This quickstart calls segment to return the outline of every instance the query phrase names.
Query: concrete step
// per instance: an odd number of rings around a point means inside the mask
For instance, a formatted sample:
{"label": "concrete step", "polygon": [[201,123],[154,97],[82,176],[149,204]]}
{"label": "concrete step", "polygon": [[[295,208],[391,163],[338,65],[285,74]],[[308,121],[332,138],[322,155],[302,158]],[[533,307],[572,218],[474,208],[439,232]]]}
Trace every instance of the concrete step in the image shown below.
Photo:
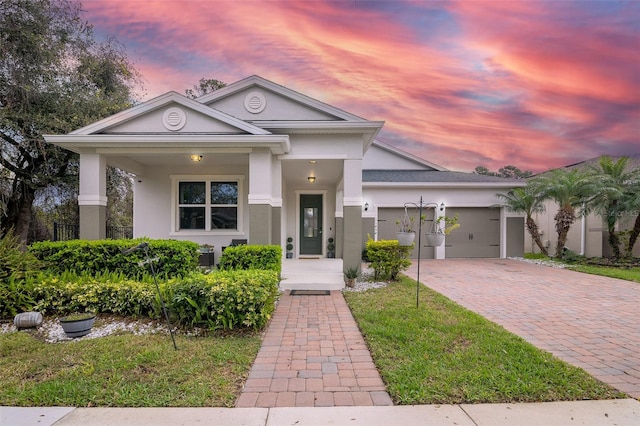
{"label": "concrete step", "polygon": [[283,261],[282,270],[282,279],[280,283],[280,289],[285,290],[339,290],[345,287],[342,269],[342,259],[326,259],[288,259]]}
{"label": "concrete step", "polygon": [[280,289],[285,290],[339,290],[345,287],[343,275],[342,273],[315,273],[307,275],[294,274],[284,277],[280,283]]}

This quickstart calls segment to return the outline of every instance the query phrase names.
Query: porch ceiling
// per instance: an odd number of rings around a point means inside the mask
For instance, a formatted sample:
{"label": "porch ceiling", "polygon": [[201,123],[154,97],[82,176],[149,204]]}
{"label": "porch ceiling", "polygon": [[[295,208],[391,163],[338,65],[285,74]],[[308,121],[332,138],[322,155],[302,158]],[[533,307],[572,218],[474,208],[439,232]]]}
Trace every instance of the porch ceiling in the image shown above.
{"label": "porch ceiling", "polygon": [[[315,160],[303,159],[297,159],[295,160],[282,160],[282,168],[283,180],[290,186],[298,187],[303,186],[308,188],[319,187],[323,187],[327,185],[335,185],[342,179],[343,171],[343,159],[317,159],[315,164],[310,162]],[[315,176],[316,180],[314,184],[309,183],[307,178],[310,176]]]}

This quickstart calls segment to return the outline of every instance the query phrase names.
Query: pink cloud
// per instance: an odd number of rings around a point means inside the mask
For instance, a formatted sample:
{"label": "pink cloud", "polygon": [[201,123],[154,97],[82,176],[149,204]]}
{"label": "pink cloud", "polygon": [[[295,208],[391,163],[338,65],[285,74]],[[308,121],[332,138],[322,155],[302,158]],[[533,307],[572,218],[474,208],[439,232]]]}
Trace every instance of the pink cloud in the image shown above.
{"label": "pink cloud", "polygon": [[632,141],[639,137],[640,92],[637,26],[620,25],[640,16],[639,8],[631,3],[618,13],[607,13],[606,3],[589,8],[573,3],[503,2],[413,3],[292,1],[282,2],[140,2],[98,1],[85,3],[88,18],[102,32],[116,34],[136,59],[146,80],[148,98],[170,90],[181,92],[204,77],[232,82],[254,73],[369,119],[387,121],[381,138],[447,167],[468,170],[480,164],[496,169],[508,163],[538,171],[600,154],[610,146],[612,150],[640,150]]}

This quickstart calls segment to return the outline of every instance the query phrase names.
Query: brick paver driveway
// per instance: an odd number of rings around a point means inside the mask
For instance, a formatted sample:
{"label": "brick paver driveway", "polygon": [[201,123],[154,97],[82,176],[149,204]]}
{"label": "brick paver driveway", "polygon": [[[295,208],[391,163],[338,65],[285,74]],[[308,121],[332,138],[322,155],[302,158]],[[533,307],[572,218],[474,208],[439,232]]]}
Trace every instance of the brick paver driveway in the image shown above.
{"label": "brick paver driveway", "polygon": [[[507,259],[448,259],[420,261],[420,282],[473,311],[499,324],[533,344],[586,371],[598,379],[636,398],[640,398],[640,284]],[[407,275],[415,279],[417,265],[415,261]]]}

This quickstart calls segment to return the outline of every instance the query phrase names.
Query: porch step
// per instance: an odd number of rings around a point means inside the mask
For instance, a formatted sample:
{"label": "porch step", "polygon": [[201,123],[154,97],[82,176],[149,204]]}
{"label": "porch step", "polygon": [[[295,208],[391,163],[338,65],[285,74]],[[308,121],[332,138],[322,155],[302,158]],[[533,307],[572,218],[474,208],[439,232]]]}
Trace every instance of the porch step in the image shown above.
{"label": "porch step", "polygon": [[342,259],[284,259],[282,267],[282,279],[280,283],[280,290],[339,290],[345,287],[342,269]]}

